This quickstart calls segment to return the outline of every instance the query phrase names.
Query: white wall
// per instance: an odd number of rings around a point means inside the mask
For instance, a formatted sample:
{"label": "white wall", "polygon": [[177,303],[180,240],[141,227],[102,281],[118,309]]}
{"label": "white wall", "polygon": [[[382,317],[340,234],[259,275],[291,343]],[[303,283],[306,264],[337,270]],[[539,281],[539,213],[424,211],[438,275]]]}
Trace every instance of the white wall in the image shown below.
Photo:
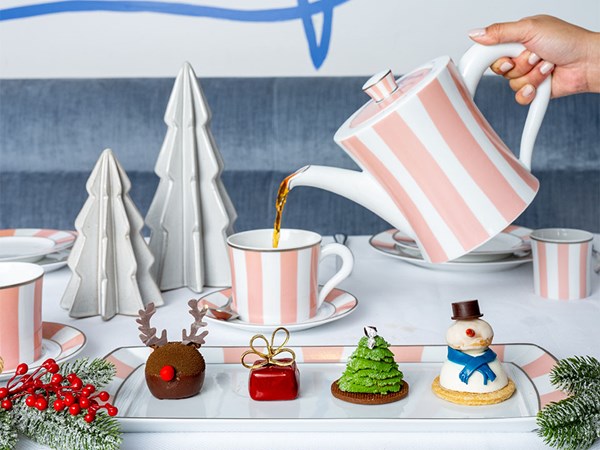
{"label": "white wall", "polygon": [[[334,7],[331,40],[325,60],[318,70],[312,62],[301,19],[278,22],[245,22],[202,17],[177,16],[159,13],[71,12],[5,20],[11,7],[53,2],[57,0],[1,0],[0,5],[0,78],[83,77],[143,77],[174,76],[183,61],[190,61],[199,76],[366,75],[390,66],[396,73],[402,73],[436,56],[449,53],[455,60],[471,45],[466,31],[497,21],[515,20],[521,17],[541,13],[552,14],[590,29],[600,30],[600,2],[596,0],[430,0],[412,1],[390,0],[349,0]],[[177,0],[183,3],[236,9],[261,10],[297,6],[296,0]],[[320,13],[312,17],[319,30],[323,21]],[[312,0],[322,5],[341,0]]]}

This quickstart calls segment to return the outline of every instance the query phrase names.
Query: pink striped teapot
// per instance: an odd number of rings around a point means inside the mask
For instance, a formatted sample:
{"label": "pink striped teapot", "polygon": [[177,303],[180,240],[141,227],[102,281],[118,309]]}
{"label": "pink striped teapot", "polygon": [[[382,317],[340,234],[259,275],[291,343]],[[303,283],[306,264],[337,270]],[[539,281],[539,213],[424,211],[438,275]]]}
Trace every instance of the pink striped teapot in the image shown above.
{"label": "pink striped teapot", "polygon": [[485,70],[493,61],[503,56],[515,57],[525,49],[521,44],[503,44],[489,47],[475,45],[464,54],[457,67],[449,57],[440,57],[395,80],[390,70],[375,75],[366,82],[362,89],[372,98],[348,119],[335,134],[334,139],[359,166],[361,171],[311,165],[298,170],[290,179],[289,187],[310,186],[327,190],[350,199],[369,209],[398,229],[413,237],[419,246],[425,259],[436,264],[460,257],[478,247],[499,233],[522,213],[534,198],[540,183],[530,172],[531,156],[535,140],[550,98],[550,78],[546,79],[538,89],[535,100],[531,104],[521,139],[520,159],[516,158],[491,127],[473,101],[475,90]]}

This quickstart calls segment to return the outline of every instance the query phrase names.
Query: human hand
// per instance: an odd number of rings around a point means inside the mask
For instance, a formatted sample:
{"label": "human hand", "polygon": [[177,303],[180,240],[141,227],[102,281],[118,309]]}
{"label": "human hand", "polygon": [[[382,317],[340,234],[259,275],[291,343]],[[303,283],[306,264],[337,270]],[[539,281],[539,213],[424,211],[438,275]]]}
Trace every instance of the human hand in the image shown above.
{"label": "human hand", "polygon": [[515,97],[517,102],[523,105],[529,104],[535,96],[536,90],[542,82],[552,73],[552,97],[558,97],[581,92],[600,92],[600,33],[595,33],[550,16],[541,15],[521,19],[517,22],[495,23],[485,28],[473,30],[468,35],[476,42],[485,45],[514,42],[521,43],[527,48],[516,58],[500,58],[492,64],[491,69],[496,73],[510,80],[510,86],[516,92]]}

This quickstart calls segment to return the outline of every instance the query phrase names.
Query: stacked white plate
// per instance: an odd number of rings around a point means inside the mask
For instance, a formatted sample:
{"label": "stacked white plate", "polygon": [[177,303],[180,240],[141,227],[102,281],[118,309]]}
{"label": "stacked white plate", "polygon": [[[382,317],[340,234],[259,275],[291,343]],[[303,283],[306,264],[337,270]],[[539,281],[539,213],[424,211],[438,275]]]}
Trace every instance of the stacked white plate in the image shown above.
{"label": "stacked white plate", "polygon": [[75,232],[49,229],[4,229],[0,231],[0,262],[29,262],[38,264],[42,266],[46,272],[56,270],[66,265],[70,250],[73,245],[76,238]]}

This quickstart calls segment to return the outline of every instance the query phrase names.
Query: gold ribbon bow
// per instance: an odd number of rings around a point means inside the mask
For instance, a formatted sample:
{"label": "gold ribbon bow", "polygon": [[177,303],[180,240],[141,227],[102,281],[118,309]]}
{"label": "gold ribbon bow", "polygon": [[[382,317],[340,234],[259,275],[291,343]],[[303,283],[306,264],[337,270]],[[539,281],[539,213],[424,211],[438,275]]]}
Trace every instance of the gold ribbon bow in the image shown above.
{"label": "gold ribbon bow", "polygon": [[[283,327],[278,327],[272,334],[270,343],[264,335],[258,334],[253,336],[250,341],[250,349],[241,355],[241,362],[243,366],[249,369],[258,368],[270,365],[275,365],[281,367],[291,366],[295,361],[296,356],[292,349],[284,347],[288,341],[290,335],[288,330]],[[256,354],[265,361],[259,362],[261,363],[256,362],[249,364],[244,361],[245,357],[251,354]],[[286,336],[282,344],[275,348],[274,340],[276,335],[280,330],[284,332]],[[254,342],[258,339],[265,341],[266,353],[261,352],[254,347]],[[278,355],[285,352],[289,353],[292,357],[290,361],[282,361],[274,358]]]}

